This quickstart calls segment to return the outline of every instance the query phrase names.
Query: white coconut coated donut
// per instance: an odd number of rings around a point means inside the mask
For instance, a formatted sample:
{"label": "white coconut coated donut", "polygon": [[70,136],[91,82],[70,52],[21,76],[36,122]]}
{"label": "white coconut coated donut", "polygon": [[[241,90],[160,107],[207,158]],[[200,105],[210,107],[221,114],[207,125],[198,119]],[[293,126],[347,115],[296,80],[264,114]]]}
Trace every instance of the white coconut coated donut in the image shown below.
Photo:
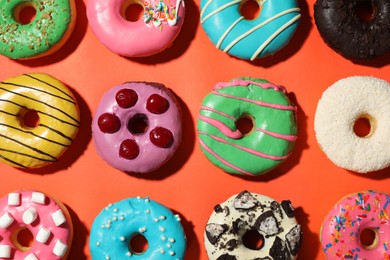
{"label": "white coconut coated donut", "polygon": [[[352,76],[340,80],[335,83],[326,90],[319,101],[316,112],[314,125],[317,141],[324,152],[330,160],[338,166],[349,170],[361,173],[367,173],[385,168],[390,166],[390,84],[384,80],[378,78],[366,76]],[[354,126],[357,120],[365,117],[369,121],[370,127],[370,131],[365,137],[359,137],[354,131]]]}

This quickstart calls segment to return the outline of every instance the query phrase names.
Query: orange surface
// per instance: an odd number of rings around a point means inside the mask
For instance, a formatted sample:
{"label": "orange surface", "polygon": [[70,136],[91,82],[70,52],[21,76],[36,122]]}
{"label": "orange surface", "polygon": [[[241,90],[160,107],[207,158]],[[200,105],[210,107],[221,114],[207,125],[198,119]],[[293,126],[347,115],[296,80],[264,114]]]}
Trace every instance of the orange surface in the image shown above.
{"label": "orange surface", "polygon": [[[17,189],[28,188],[41,190],[62,200],[70,209],[75,226],[75,237],[69,259],[90,259],[88,245],[90,229],[94,218],[108,203],[132,196],[148,196],[162,203],[181,215],[188,240],[187,260],[207,259],[203,243],[203,230],[214,205],[245,189],[270,196],[277,200],[290,199],[296,208],[297,218],[303,228],[304,238],[299,259],[324,259],[319,242],[319,232],[323,217],[337,200],[348,193],[366,189],[375,189],[390,192],[389,170],[363,175],[352,173],[337,167],[320,151],[314,135],[313,124],[316,105],[323,91],[338,79],[353,75],[372,75],[390,81],[390,55],[371,62],[354,63],[345,59],[326,46],[320,37],[313,19],[313,0],[299,1],[302,12],[302,20],[297,32],[288,46],[274,56],[252,62],[236,59],[216,49],[207,38],[199,23],[199,1],[186,0],[186,19],[181,33],[170,49],[153,57],[133,59],[123,58],[112,53],[99,43],[88,26],[85,14],[85,2],[77,0],[78,18],[75,30],[65,47],[49,57],[28,61],[14,61],[0,56],[0,78],[2,79],[28,72],[45,72],[57,77],[71,88],[79,101],[82,119],[81,129],[75,142],[58,163],[41,170],[24,171],[0,164],[0,196]],[[287,87],[299,106],[299,138],[292,155],[281,167],[257,179],[250,179],[232,176],[213,166],[201,152],[196,135],[196,119],[202,99],[218,81],[227,81],[239,76],[248,76],[264,78]],[[180,99],[184,114],[184,138],[178,152],[167,164],[154,173],[142,176],[127,174],[114,169],[100,159],[96,153],[91,136],[91,121],[102,94],[114,85],[131,80],[155,81],[163,83],[174,91]]]}

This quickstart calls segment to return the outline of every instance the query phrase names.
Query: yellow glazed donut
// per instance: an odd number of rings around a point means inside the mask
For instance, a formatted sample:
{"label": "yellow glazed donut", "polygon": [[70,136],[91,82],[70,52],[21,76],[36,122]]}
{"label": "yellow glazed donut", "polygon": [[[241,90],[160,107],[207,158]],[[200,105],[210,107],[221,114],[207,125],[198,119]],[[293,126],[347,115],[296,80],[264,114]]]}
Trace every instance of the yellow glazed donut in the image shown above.
{"label": "yellow glazed donut", "polygon": [[[352,76],[340,80],[335,83],[326,90],[319,101],[316,112],[314,125],[317,141],[324,152],[330,160],[338,166],[349,170],[361,173],[366,173],[386,168],[390,165],[390,84],[384,80],[373,77],[365,76]],[[354,130],[354,126],[359,119],[366,119],[370,125],[370,132],[365,136],[359,136]]]}
{"label": "yellow glazed donut", "polygon": [[79,111],[75,98],[67,87],[58,80],[51,76],[46,74],[37,73],[35,74],[26,74],[5,80],[0,83],[0,161],[15,167],[28,168],[36,168],[44,166],[56,161],[65,151],[71,144],[79,128]]}

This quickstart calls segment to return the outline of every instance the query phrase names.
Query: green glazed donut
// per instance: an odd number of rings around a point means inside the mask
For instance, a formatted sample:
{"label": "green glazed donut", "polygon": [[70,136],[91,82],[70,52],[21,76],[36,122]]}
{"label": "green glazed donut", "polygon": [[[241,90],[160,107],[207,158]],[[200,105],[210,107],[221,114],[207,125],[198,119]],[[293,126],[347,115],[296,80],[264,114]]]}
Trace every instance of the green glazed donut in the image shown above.
{"label": "green glazed donut", "polygon": [[[45,56],[54,52],[62,46],[69,37],[73,30],[76,18],[76,10],[74,0],[0,0],[0,54],[13,59],[25,59]],[[27,7],[33,7],[36,12],[35,19],[31,22],[26,24],[22,24],[19,19],[20,11]]]}
{"label": "green glazed donut", "polygon": [[[284,87],[275,85],[263,79],[245,78],[241,78],[225,83],[218,83],[211,92],[204,99],[201,107],[197,126],[201,149],[212,163],[228,173],[255,176],[263,174],[276,167],[290,155],[297,137],[297,130],[296,115],[297,107],[291,104]],[[249,133],[244,134],[237,129],[236,122],[242,118],[248,118],[252,121],[253,127]]]}

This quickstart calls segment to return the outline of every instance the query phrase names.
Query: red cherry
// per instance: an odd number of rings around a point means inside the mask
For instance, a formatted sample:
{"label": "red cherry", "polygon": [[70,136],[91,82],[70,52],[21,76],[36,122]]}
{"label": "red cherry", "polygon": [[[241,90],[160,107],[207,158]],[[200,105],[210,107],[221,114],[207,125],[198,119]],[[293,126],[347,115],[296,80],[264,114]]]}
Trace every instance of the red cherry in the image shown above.
{"label": "red cherry", "polygon": [[169,102],[163,97],[157,94],[153,94],[148,98],[147,102],[146,107],[148,111],[154,114],[161,114],[167,111],[169,107]]}
{"label": "red cherry", "polygon": [[116,132],[120,129],[121,125],[120,119],[115,115],[110,113],[104,113],[98,117],[98,125],[100,130],[104,133],[109,133],[111,134]]}
{"label": "red cherry", "polygon": [[130,89],[122,89],[117,92],[115,97],[116,99],[117,104],[122,108],[129,108],[135,105],[138,100],[138,96],[136,92],[134,90]]}
{"label": "red cherry", "polygon": [[122,142],[119,149],[119,153],[120,157],[126,159],[131,160],[136,158],[139,154],[139,148],[135,140],[129,139],[127,139],[123,141]]}
{"label": "red cherry", "polygon": [[149,136],[152,143],[156,146],[162,148],[167,148],[171,146],[173,142],[173,135],[171,131],[165,128],[161,127],[156,127],[151,131]]}

